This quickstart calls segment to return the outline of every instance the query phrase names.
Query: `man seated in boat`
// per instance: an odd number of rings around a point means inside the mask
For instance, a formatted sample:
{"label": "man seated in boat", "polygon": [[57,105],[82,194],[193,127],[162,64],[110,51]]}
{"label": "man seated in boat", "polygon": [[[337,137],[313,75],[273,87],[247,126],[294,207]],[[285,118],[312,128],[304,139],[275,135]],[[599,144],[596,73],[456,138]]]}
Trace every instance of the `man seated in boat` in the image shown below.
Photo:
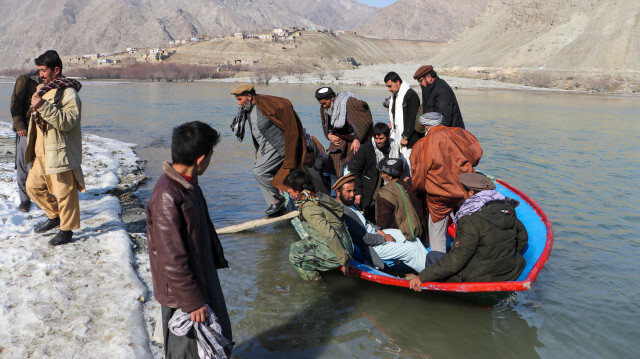
{"label": "man seated in boat", "polygon": [[305,172],[312,180],[314,186],[316,190],[316,192],[320,192],[325,194],[330,195],[327,185],[325,185],[321,171],[318,171],[315,165],[316,155],[316,148],[307,144],[305,157],[304,164],[302,168]]}
{"label": "man seated in boat", "polygon": [[303,280],[312,281],[317,281],[321,279],[319,271],[326,271],[342,267],[343,273],[348,274],[349,270],[349,260],[353,252],[353,244],[342,218],[343,214],[343,207],[331,197],[320,192],[316,192],[311,179],[301,168],[289,173],[283,182],[294,201],[300,213],[299,218],[302,224],[297,229],[302,239],[292,244],[290,248],[289,261]]}
{"label": "man seated in boat", "polygon": [[400,230],[408,241],[421,240],[425,239],[426,230],[424,226],[425,221],[420,200],[417,198],[410,184],[407,183],[401,178],[403,174],[403,161],[398,158],[381,159],[378,164],[383,182],[383,186],[377,193],[375,204],[375,214],[376,224],[382,228],[396,228]]}
{"label": "man seated in boat", "polygon": [[422,282],[446,281],[451,282],[478,282],[511,281],[516,280],[526,265],[522,253],[528,242],[527,232],[522,222],[517,218],[515,208],[519,202],[495,191],[496,185],[484,175],[477,173],[463,173],[458,176],[465,190],[465,201],[454,218],[457,228],[456,236],[451,251],[434,264],[430,264],[431,256],[427,260],[427,268],[411,281],[410,286],[413,290],[420,291]]}
{"label": "man seated in boat", "polygon": [[399,261],[419,273],[425,268],[427,250],[419,240],[408,241],[399,229],[381,229],[368,221],[364,217],[354,205],[355,195],[355,177],[352,173],[338,179],[332,187],[337,195],[337,201],[344,206],[344,218],[353,242],[361,249],[362,257],[369,263],[380,269],[384,268],[383,260],[390,260]]}

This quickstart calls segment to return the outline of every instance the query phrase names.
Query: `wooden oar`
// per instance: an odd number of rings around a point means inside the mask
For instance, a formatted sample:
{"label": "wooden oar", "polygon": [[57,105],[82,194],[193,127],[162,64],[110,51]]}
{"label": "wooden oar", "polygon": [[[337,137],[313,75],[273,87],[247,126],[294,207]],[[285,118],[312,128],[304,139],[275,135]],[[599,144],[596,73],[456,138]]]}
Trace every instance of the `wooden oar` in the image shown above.
{"label": "wooden oar", "polygon": [[243,223],[222,228],[216,230],[217,234],[224,234],[235,233],[263,226],[270,224],[279,222],[296,217],[300,213],[297,211],[293,211],[281,216],[270,218],[263,218]]}

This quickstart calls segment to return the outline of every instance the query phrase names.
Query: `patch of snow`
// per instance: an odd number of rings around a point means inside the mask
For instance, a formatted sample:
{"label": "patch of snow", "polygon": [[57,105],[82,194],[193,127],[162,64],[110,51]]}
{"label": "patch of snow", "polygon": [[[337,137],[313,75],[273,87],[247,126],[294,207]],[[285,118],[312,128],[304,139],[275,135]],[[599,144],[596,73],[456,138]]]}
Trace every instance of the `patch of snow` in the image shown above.
{"label": "patch of snow", "polygon": [[[143,262],[145,282],[150,283],[147,260],[141,254],[137,259],[132,252],[129,235],[120,217],[121,207],[118,199],[106,192],[118,186],[118,174],[126,175],[137,169],[137,158],[132,149],[134,145],[86,134],[83,139],[83,168],[87,191],[80,194],[81,228],[74,231],[73,243],[56,247],[49,246],[48,241],[57,231],[36,235],[32,229],[47,217],[34,203],[29,214],[16,211],[19,200],[13,163],[0,162],[0,324],[0,356],[8,358],[46,358],[79,357],[98,358],[157,358],[160,352],[149,340],[152,324],[144,315],[145,311],[158,310],[157,302],[149,308],[143,302],[154,302],[147,287],[138,276],[136,269]],[[14,137],[8,123],[0,122],[0,137]]]}

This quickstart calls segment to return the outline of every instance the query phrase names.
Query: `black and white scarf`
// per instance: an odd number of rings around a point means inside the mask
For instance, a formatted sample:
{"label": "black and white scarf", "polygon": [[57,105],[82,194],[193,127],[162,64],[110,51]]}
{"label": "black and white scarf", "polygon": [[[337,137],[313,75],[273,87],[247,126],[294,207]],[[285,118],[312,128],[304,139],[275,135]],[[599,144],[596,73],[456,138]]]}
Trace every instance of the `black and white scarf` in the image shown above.
{"label": "black and white scarf", "polygon": [[239,106],[237,114],[233,121],[230,127],[239,141],[240,143],[243,139],[245,134],[245,125],[250,113],[253,106],[249,107],[245,106]]}

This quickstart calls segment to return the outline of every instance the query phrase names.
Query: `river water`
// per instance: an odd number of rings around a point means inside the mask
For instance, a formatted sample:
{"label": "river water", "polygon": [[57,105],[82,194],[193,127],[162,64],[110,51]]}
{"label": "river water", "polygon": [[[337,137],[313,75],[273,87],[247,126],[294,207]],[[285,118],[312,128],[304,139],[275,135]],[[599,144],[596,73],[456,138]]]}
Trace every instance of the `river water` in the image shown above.
{"label": "river water", "polygon": [[[220,272],[234,331],[235,355],[240,358],[626,358],[637,357],[640,332],[640,282],[638,264],[640,257],[640,182],[640,98],[636,96],[610,96],[586,94],[456,90],[468,130],[478,137],[485,152],[478,169],[507,181],[533,198],[551,219],[556,240],[549,260],[530,291],[520,293],[490,309],[446,294],[389,288],[336,274],[327,276],[322,284],[308,284],[299,279],[288,262],[288,247],[297,237],[293,229],[284,224],[239,234],[221,236],[231,268]],[[266,206],[251,172],[253,150],[250,139],[239,144],[228,127],[237,109],[233,96],[228,93],[236,84],[212,83],[125,83],[87,82],[80,93],[83,103],[83,131],[136,144],[138,156],[148,161],[146,171],[153,178],[139,193],[145,203],[161,170],[161,161],[170,159],[170,129],[191,119],[207,122],[222,133],[222,141],[216,149],[212,165],[200,180],[217,228],[262,217]],[[313,96],[316,85],[272,85],[257,90],[290,99],[308,131],[322,140],[318,105]],[[386,121],[387,115],[381,104],[388,93],[385,88],[335,87],[339,90],[348,89],[371,104],[375,120]],[[8,105],[13,83],[0,83],[0,120],[9,122]]]}

